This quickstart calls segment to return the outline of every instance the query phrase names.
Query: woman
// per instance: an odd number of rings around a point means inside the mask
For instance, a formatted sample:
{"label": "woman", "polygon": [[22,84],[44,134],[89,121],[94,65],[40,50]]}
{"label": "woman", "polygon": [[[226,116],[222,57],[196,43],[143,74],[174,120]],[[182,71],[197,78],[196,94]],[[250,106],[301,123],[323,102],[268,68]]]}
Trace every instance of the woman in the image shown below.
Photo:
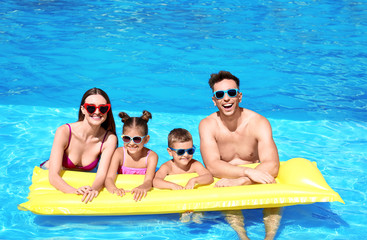
{"label": "woman", "polygon": [[[109,98],[102,89],[94,88],[87,91],[82,98],[79,111],[79,118],[77,122],[60,126],[56,132],[51,152],[50,159],[40,166],[49,170],[49,181],[55,188],[65,193],[69,193],[83,195],[82,201],[86,203],[94,199],[102,188],[107,174],[111,158],[117,145],[117,141],[114,118],[113,118],[111,106]],[[60,175],[60,171],[64,169],[69,169],[87,171],[91,171],[99,164],[95,179],[92,186],[83,186],[77,189],[65,182]]]}

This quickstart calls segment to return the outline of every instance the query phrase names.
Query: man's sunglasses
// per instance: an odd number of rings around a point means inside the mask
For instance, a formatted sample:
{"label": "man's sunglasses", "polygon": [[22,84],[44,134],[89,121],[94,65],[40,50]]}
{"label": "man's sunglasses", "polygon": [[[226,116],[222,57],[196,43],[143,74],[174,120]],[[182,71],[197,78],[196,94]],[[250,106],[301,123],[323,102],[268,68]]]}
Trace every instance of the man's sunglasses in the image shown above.
{"label": "man's sunglasses", "polygon": [[145,136],[147,135],[143,136],[137,136],[131,137],[127,135],[122,135],[122,138],[123,142],[127,144],[131,142],[131,140],[136,144],[140,144],[142,142],[143,138],[147,137]]}
{"label": "man's sunglasses", "polygon": [[110,110],[111,104],[104,104],[97,106],[93,104],[91,104],[85,103],[83,106],[87,111],[89,114],[93,114],[98,108],[100,112],[100,113],[105,114]]}
{"label": "man's sunglasses", "polygon": [[169,149],[172,149],[170,150],[175,151],[178,156],[181,156],[185,154],[186,151],[189,155],[193,155],[195,152],[196,147],[194,145],[192,148],[186,149],[176,149],[169,147]]}
{"label": "man's sunglasses", "polygon": [[218,99],[218,100],[223,98],[226,92],[229,97],[236,97],[238,93],[239,90],[237,89],[229,89],[227,90],[223,90],[215,91],[213,94],[216,99]]}

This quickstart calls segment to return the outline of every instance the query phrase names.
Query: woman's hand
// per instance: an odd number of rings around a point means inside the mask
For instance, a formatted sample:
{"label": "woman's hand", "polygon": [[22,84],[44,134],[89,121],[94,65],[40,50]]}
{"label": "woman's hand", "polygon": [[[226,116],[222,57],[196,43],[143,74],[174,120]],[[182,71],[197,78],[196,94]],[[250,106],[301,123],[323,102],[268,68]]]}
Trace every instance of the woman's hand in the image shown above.
{"label": "woman's hand", "polygon": [[83,197],[81,201],[85,203],[91,202],[92,200],[98,196],[99,192],[91,187],[89,186],[84,186],[79,188],[74,192],[78,195],[83,195]]}

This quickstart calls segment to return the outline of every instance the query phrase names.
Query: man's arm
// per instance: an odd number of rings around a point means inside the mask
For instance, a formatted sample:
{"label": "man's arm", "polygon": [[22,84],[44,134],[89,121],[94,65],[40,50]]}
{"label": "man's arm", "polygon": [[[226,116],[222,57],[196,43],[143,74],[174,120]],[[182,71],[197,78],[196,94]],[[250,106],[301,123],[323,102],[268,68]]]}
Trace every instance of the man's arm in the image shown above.
{"label": "man's arm", "polygon": [[279,168],[279,157],[277,148],[272,135],[272,129],[270,124],[268,120],[264,117],[260,116],[260,120],[256,121],[256,126],[252,129],[256,129],[255,135],[258,141],[258,151],[260,163],[255,169],[268,173],[275,178],[278,174]]}

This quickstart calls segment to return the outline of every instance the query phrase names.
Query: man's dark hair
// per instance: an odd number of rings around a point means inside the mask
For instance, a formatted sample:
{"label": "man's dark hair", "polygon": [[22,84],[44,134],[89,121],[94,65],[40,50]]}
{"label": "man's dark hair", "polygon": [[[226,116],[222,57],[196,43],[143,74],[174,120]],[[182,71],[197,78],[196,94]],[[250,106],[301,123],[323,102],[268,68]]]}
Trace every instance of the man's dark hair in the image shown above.
{"label": "man's dark hair", "polygon": [[230,73],[231,72],[225,71],[220,71],[220,72],[216,74],[216,73],[211,74],[211,76],[209,80],[209,84],[212,90],[214,90],[214,84],[219,82],[225,79],[230,79],[235,81],[237,85],[238,89],[239,87],[239,79],[235,76]]}

